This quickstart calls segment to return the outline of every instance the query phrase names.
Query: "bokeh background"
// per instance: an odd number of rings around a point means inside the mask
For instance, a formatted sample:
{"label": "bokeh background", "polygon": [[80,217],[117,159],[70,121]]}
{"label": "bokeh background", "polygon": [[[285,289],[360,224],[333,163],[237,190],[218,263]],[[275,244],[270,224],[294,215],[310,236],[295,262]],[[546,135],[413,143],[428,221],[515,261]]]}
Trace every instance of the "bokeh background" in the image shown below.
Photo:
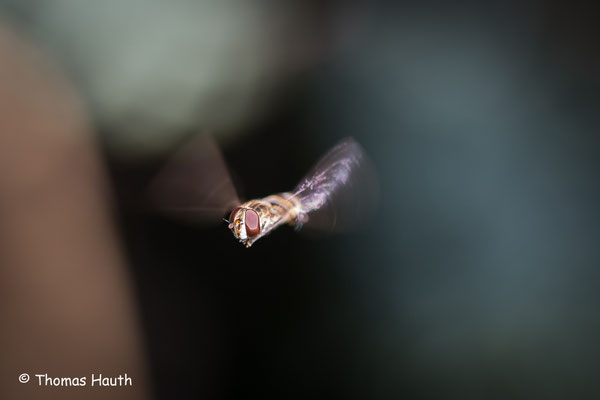
{"label": "bokeh background", "polygon": [[[157,399],[188,398],[505,399],[591,399],[600,397],[600,215],[599,158],[600,96],[599,28],[591,6],[584,2],[512,2],[274,1],[24,1],[0,1],[1,18],[28,36],[59,63],[87,105],[104,166],[108,172],[114,218],[139,314],[152,391]],[[203,130],[214,132],[241,193],[246,199],[291,189],[321,154],[342,137],[353,136],[368,150],[379,172],[381,197],[377,215],[360,233],[314,238],[283,228],[246,250],[234,240],[224,224],[210,228],[181,223],[148,211],[144,191],[168,156],[192,134]]]}

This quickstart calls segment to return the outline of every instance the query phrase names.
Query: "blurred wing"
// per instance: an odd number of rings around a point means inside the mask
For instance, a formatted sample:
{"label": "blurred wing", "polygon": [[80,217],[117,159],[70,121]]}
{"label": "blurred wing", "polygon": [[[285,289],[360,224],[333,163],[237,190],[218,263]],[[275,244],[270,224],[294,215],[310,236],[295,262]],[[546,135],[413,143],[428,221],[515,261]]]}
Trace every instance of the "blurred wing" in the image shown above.
{"label": "blurred wing", "polygon": [[302,207],[308,216],[307,227],[329,232],[356,230],[364,224],[374,215],[378,201],[379,187],[374,166],[362,147],[353,138],[346,138],[333,147],[329,152],[325,154],[307,175],[303,178],[294,191],[295,195],[301,200]]}
{"label": "blurred wing", "polygon": [[225,214],[240,203],[229,173],[221,153],[217,144],[212,136],[204,133],[195,137],[180,149],[160,172],[150,187],[150,198],[154,206],[161,211],[178,218],[193,222],[210,223],[218,223]]}

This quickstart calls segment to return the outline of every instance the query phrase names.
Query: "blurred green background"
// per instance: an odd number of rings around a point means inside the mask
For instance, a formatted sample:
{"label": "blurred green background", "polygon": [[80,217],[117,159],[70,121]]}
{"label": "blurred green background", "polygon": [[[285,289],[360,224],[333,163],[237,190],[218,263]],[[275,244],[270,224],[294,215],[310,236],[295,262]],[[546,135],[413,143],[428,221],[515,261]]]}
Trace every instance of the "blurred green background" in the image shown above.
{"label": "blurred green background", "polygon": [[[5,1],[0,2],[0,15],[34,39],[64,67],[88,103],[115,194],[118,219],[141,307],[154,387],[158,398],[303,398],[418,399],[595,398],[600,397],[600,312],[600,231],[599,188],[600,64],[598,44],[600,29],[590,4],[582,2],[481,2],[253,1]],[[306,237],[284,228],[247,250],[234,241],[224,224],[211,229],[180,224],[146,211],[142,194],[157,170],[187,135],[202,130],[213,131],[245,199],[291,189],[319,156],[341,137],[353,136],[369,151],[380,173],[381,201],[377,216],[361,233],[321,238]]]}

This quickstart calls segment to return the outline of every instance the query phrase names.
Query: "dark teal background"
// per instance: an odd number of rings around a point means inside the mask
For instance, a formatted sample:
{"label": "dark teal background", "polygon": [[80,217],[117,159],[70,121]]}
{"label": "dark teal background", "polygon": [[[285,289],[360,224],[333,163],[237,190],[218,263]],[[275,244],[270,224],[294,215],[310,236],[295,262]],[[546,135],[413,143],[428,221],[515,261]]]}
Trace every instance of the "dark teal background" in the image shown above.
{"label": "dark teal background", "polygon": [[[466,3],[306,2],[318,39],[329,49],[319,62],[284,81],[277,102],[241,134],[221,141],[227,161],[246,199],[291,189],[322,153],[343,136],[354,136],[371,155],[379,172],[382,199],[376,217],[361,233],[321,238],[307,237],[284,227],[247,250],[236,242],[224,224],[210,229],[180,224],[145,211],[142,192],[169,154],[144,160],[124,157],[103,146],[114,187],[121,231],[138,290],[154,381],[159,399],[192,398],[497,399],[591,399],[600,397],[600,313],[600,215],[599,158],[600,97],[599,26],[588,3]],[[349,11],[367,19],[360,29],[337,29]],[[27,9],[7,1],[6,10],[17,19],[27,20]],[[184,133],[191,133],[203,127],[201,121]],[[99,124],[103,135],[115,128]]]}

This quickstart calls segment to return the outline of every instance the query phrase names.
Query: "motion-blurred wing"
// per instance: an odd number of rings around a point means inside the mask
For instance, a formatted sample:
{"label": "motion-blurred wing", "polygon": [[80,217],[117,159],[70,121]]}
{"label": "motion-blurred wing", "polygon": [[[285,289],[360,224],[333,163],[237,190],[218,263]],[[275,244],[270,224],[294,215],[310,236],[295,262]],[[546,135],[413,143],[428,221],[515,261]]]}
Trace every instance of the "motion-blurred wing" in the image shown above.
{"label": "motion-blurred wing", "polygon": [[150,188],[150,195],[153,205],[161,211],[184,220],[203,223],[218,223],[225,214],[240,203],[234,186],[219,148],[212,136],[206,134],[202,134],[195,137],[181,148],[160,172]]}
{"label": "motion-blurred wing", "polygon": [[307,227],[325,231],[342,231],[355,230],[359,228],[373,216],[377,205],[379,188],[374,166],[362,147],[353,138],[346,138],[333,147],[329,152],[325,154],[307,175],[303,178],[294,191],[295,195],[301,200],[303,210],[308,216]]}

